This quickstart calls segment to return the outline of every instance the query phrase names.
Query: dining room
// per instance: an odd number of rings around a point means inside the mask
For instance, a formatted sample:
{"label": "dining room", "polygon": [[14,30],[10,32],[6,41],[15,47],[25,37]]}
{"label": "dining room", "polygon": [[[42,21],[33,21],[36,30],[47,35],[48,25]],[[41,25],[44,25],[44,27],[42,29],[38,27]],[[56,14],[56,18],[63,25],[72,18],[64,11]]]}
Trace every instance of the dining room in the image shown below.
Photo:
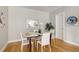
{"label": "dining room", "polygon": [[[74,10],[78,10],[78,8],[76,7],[54,6],[9,6],[7,7],[1,7],[1,11],[2,10],[4,11],[0,14],[5,16],[4,20],[0,19],[4,22],[1,22],[2,26],[0,27],[2,32],[1,33],[3,32],[2,37],[3,38],[0,38],[5,40],[1,40],[0,46],[1,50],[1,51],[8,52],[61,52],[72,51],[70,52],[75,51],[79,51],[78,42],[79,42],[78,39],[78,32],[74,32],[75,33],[73,35],[70,33],[73,33],[73,32],[70,31],[72,31],[77,30],[73,25],[73,30],[70,29],[71,28],[71,24],[70,26],[66,21],[68,17],[68,16],[79,14]],[[77,41],[76,41],[72,38],[76,38],[73,36],[76,35]],[[70,8],[72,10],[73,8],[73,11],[69,12]],[[77,25],[76,26],[78,29]],[[71,30],[69,31],[67,30]],[[74,9],[75,8],[77,9]],[[4,29],[6,30],[3,30]]]}
{"label": "dining room", "polygon": [[[29,48],[30,52],[32,48],[32,50],[33,50],[35,46],[37,50],[37,46],[35,45],[37,45],[37,41],[39,41],[41,38],[44,39],[47,37],[49,39],[47,40],[42,41],[44,40],[41,41],[43,42],[47,42],[45,43],[46,45],[50,44],[52,36],[54,37],[55,32],[54,34],[55,31],[54,26],[51,22],[49,18],[49,12],[45,11],[43,11],[32,9],[27,6],[28,7],[9,7],[9,17],[10,15],[9,20],[9,28],[8,26],[9,30],[8,35],[9,39],[8,37],[9,42],[8,40],[9,43],[14,42],[22,41],[22,42],[24,45],[23,41],[23,37],[24,39],[23,33],[27,34],[26,35],[25,39],[29,40],[27,39],[29,39],[30,47],[29,45],[30,50]],[[33,44],[31,43],[33,42],[31,42],[33,38],[39,39],[38,40],[34,40]],[[23,50],[23,46],[22,45],[21,50]],[[48,36],[43,35],[47,33],[47,35]],[[27,43],[25,40],[25,45]],[[30,45],[34,45],[34,47],[32,46]],[[50,32],[51,30],[52,34]],[[41,49],[43,50],[42,47]],[[13,24],[14,22],[14,26]]]}

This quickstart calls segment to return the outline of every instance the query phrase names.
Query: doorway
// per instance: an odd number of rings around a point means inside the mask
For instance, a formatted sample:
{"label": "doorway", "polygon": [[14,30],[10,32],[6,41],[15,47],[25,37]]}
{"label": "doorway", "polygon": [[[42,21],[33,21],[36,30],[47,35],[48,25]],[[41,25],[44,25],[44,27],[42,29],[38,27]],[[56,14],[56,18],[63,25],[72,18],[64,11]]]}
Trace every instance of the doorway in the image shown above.
{"label": "doorway", "polygon": [[55,16],[56,22],[56,38],[58,39],[65,40],[65,32],[66,34],[65,28],[66,30],[65,23],[65,13],[63,12],[59,12],[61,13],[57,13]]}

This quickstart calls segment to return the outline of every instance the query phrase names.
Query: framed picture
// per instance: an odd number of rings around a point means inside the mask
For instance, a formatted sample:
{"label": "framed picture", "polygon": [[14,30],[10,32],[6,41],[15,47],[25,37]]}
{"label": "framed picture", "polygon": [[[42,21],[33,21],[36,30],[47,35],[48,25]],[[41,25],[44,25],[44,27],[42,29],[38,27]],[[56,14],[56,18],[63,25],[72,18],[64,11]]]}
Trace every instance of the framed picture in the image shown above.
{"label": "framed picture", "polygon": [[77,21],[78,21],[76,16],[69,16],[67,19],[67,24],[73,25],[77,23]]}
{"label": "framed picture", "polygon": [[3,12],[1,12],[0,15],[0,28],[3,28],[5,24],[4,23],[4,17],[5,19]]}

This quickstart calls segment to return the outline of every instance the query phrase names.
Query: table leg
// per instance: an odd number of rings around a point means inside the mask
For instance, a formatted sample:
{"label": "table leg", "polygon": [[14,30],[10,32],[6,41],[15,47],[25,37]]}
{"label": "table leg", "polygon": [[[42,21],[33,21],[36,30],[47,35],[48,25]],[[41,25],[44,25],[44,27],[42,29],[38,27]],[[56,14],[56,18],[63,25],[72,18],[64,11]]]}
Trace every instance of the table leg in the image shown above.
{"label": "table leg", "polygon": [[31,51],[31,38],[29,37],[30,49],[30,53]]}
{"label": "table leg", "polygon": [[52,34],[50,32],[50,45],[51,47],[51,42]]}

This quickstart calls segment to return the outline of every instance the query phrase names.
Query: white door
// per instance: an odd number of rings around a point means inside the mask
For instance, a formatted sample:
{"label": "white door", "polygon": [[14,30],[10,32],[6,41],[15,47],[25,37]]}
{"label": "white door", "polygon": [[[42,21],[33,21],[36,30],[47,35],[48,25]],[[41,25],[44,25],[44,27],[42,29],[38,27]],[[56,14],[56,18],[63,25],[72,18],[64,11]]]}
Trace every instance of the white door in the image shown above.
{"label": "white door", "polygon": [[65,16],[64,12],[62,12],[57,14],[56,15],[56,38],[63,40],[65,37]]}

